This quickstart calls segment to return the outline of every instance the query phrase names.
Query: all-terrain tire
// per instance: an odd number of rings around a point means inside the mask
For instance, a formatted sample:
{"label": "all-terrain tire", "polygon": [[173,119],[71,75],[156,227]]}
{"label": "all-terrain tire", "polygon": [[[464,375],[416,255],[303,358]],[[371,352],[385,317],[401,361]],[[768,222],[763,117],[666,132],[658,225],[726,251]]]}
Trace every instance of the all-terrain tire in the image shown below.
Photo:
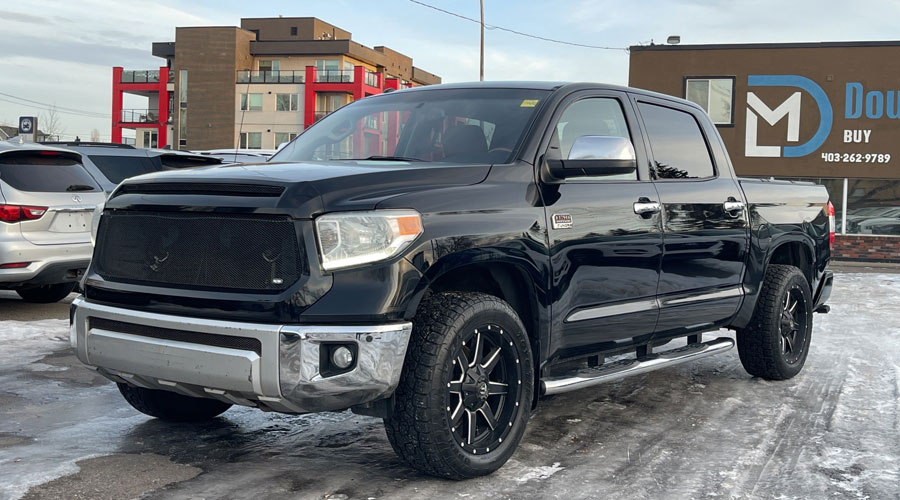
{"label": "all-terrain tire", "polygon": [[229,409],[232,405],[218,400],[203,398],[195,398],[167,391],[149,389],[118,383],[118,387],[125,400],[134,408],[144,414],[164,420],[186,422],[207,420],[217,416]]}
{"label": "all-terrain tire", "polygon": [[71,282],[69,283],[64,283],[28,288],[17,289],[16,292],[24,301],[32,303],[54,303],[63,299],[75,290],[77,283]]}
{"label": "all-terrain tire", "polygon": [[[808,355],[812,329],[813,300],[809,284],[801,271],[793,266],[772,264],[767,269],[753,316],[748,326],[736,332],[739,357],[746,371],[752,375],[771,380],[784,380],[792,378],[801,371]],[[787,303],[796,304],[791,311],[786,311]]]}
{"label": "all-terrain tire", "polygon": [[[502,466],[514,452],[525,430],[534,394],[534,367],[528,335],[516,312],[504,301],[489,294],[449,292],[436,294],[424,300],[417,313],[398,388],[393,412],[385,421],[387,436],[395,452],[410,466],[427,474],[457,480],[490,474]],[[494,420],[491,426],[488,412]]]}

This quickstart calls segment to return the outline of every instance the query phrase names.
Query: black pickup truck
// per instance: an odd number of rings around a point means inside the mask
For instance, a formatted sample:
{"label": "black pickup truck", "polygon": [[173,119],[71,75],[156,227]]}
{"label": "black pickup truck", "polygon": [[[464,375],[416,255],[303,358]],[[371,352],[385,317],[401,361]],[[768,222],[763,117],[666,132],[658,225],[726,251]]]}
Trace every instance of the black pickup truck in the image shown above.
{"label": "black pickup truck", "polygon": [[815,184],[737,178],[717,130],[700,107],[682,100],[634,89],[592,84],[484,83],[416,88],[365,98],[324,117],[265,163],[164,172],[128,179],[111,194],[101,214],[92,263],[83,281],[84,295],[73,303],[71,340],[81,360],[115,382],[126,400],[139,411],[168,420],[210,419],[235,404],[288,413],[345,410],[382,417],[393,449],[411,466],[430,474],[459,479],[487,474],[502,466],[515,451],[538,397],[581,388],[729,350],[736,342],[727,336],[703,342],[701,333],[733,328],[741,361],[749,374],[777,381],[799,374],[809,351],[814,311],[827,312],[833,277],[827,269],[834,226],[827,190]]}

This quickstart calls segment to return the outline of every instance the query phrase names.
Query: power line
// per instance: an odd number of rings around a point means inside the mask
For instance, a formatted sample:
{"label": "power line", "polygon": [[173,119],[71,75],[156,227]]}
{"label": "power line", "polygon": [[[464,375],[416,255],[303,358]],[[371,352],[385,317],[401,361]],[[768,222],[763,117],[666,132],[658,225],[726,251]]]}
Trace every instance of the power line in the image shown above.
{"label": "power line", "polygon": [[[628,51],[628,48],[620,47],[602,46],[578,43],[544,37],[494,25],[489,25],[485,24],[485,29],[503,31],[525,37],[560,44],[588,48],[607,50]],[[411,2],[452,16],[478,24],[482,24],[480,20],[472,18],[417,0],[408,0]]]}
{"label": "power line", "polygon": [[[81,116],[99,118],[109,118],[111,115],[98,112],[83,110],[50,104],[32,100],[1,92],[0,95],[4,96],[31,104],[31,107],[36,107],[45,111],[50,111],[50,109],[54,109],[58,112]],[[29,106],[30,105],[4,99],[0,99],[4,101],[25,106]]]}

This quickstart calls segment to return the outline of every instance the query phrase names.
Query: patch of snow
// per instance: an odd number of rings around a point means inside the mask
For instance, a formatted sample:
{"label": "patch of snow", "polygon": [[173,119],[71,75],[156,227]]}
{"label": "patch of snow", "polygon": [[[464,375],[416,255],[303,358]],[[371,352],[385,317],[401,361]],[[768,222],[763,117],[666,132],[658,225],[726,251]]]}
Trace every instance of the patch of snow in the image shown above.
{"label": "patch of snow", "polygon": [[524,474],[516,478],[517,482],[522,483],[533,480],[544,480],[550,478],[551,476],[564,469],[559,462],[555,462],[552,466],[541,466],[528,468]]}
{"label": "patch of snow", "polygon": [[44,320],[26,322],[16,321],[3,321],[0,330],[0,343],[3,347],[0,351],[0,367],[13,367],[26,365],[43,358],[47,354],[67,348],[69,344],[68,320],[48,319]]}

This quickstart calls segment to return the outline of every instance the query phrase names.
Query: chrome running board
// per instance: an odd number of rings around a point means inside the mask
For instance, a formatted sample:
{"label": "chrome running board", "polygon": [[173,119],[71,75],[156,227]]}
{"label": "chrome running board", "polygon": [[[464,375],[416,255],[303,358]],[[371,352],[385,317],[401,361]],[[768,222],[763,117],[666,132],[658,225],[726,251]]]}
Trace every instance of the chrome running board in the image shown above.
{"label": "chrome running board", "polygon": [[707,342],[689,344],[678,348],[653,354],[647,357],[638,359],[624,359],[592,368],[581,369],[569,374],[558,376],[548,377],[541,380],[541,393],[545,395],[551,395],[580,389],[612,381],[629,376],[648,372],[724,352],[732,348],[735,343],[732,338],[721,337]]}

